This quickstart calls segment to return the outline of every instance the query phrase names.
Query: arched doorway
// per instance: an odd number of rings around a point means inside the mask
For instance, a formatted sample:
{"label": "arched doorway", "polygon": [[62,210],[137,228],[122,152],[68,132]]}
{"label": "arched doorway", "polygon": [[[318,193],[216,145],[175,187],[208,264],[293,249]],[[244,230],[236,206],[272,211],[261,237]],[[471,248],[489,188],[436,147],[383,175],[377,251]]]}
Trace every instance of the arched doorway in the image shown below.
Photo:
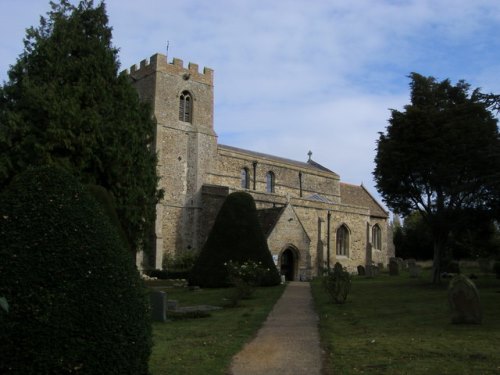
{"label": "arched doorway", "polygon": [[284,274],[287,281],[291,281],[295,280],[296,276],[297,257],[295,252],[293,248],[288,248],[281,253],[280,271],[283,276]]}

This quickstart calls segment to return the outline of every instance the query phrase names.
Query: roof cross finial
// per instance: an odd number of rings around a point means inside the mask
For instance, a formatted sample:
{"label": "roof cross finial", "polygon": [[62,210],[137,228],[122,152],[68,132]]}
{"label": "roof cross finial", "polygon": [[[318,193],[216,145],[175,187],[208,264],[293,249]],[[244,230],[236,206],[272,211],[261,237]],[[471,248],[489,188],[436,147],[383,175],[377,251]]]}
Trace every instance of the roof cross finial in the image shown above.
{"label": "roof cross finial", "polygon": [[307,153],[309,158],[308,157],[308,161],[311,161],[312,151],[308,150],[310,151]]}

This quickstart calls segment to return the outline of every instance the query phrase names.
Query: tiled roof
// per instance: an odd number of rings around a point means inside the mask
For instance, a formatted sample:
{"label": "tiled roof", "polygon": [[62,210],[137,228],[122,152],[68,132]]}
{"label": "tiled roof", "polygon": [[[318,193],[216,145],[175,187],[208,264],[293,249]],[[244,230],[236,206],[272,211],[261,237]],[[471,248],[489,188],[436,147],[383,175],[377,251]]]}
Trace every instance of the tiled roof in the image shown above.
{"label": "tiled roof", "polygon": [[273,207],[275,208],[261,209],[257,210],[257,214],[259,222],[264,233],[267,238],[272,231],[281,214],[285,207]]}
{"label": "tiled roof", "polygon": [[305,198],[321,202],[328,203],[333,203],[332,201],[327,198],[320,195],[316,193],[311,195]]}
{"label": "tiled roof", "polygon": [[302,168],[319,170],[323,172],[327,172],[333,174],[338,177],[338,175],[334,172],[311,160],[307,162],[302,162],[290,159],[280,157],[263,153],[247,150],[231,146],[223,145],[219,144],[218,147],[225,150],[237,152],[246,154],[250,156],[254,156],[259,158],[263,158],[297,166],[298,167]]}
{"label": "tiled roof", "polygon": [[382,206],[377,201],[366,189],[363,185],[359,186],[340,182],[340,187],[341,203],[367,207],[371,210],[370,211],[371,216],[384,218],[388,218],[388,214]]}

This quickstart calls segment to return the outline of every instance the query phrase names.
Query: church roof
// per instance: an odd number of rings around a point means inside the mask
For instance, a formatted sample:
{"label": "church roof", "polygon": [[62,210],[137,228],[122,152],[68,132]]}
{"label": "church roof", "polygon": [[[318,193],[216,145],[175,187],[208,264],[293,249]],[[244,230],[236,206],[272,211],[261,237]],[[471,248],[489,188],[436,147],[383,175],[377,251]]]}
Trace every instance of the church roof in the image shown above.
{"label": "church roof", "polygon": [[274,208],[262,209],[257,209],[257,216],[260,224],[265,236],[267,238],[274,228],[285,207],[272,207]]}
{"label": "church roof", "polygon": [[279,162],[290,164],[301,168],[318,170],[324,172],[330,173],[338,177],[339,177],[336,173],[317,163],[310,159],[306,162],[302,162],[294,160],[263,153],[248,150],[226,145],[219,144],[218,147],[225,150],[232,151],[247,154],[247,155],[272,160]]}
{"label": "church roof", "polygon": [[334,172],[323,166],[316,162],[311,159],[310,158],[307,162],[307,163],[315,168],[319,169],[326,172],[334,173]]}
{"label": "church roof", "polygon": [[307,197],[307,199],[309,199],[321,202],[328,203],[333,203],[332,201],[327,198],[322,196],[319,194],[315,193]]}
{"label": "church roof", "polygon": [[368,207],[370,210],[370,215],[375,217],[386,218],[388,217],[388,213],[378,202],[366,189],[363,185],[359,186],[340,182],[340,188],[341,202],[345,204],[352,204],[352,205]]}

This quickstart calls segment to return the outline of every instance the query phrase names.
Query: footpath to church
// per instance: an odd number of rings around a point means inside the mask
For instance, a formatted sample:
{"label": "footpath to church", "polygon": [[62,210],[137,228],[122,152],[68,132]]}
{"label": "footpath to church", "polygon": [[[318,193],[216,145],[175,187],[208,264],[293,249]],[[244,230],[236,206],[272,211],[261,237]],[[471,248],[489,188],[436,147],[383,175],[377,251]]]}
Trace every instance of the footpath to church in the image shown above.
{"label": "footpath to church", "polygon": [[322,361],[318,325],[318,316],[314,310],[309,282],[290,282],[255,338],[250,342],[233,359],[230,374],[235,375],[258,375],[262,374],[271,375],[285,374],[290,375],[317,375],[321,374]]}

